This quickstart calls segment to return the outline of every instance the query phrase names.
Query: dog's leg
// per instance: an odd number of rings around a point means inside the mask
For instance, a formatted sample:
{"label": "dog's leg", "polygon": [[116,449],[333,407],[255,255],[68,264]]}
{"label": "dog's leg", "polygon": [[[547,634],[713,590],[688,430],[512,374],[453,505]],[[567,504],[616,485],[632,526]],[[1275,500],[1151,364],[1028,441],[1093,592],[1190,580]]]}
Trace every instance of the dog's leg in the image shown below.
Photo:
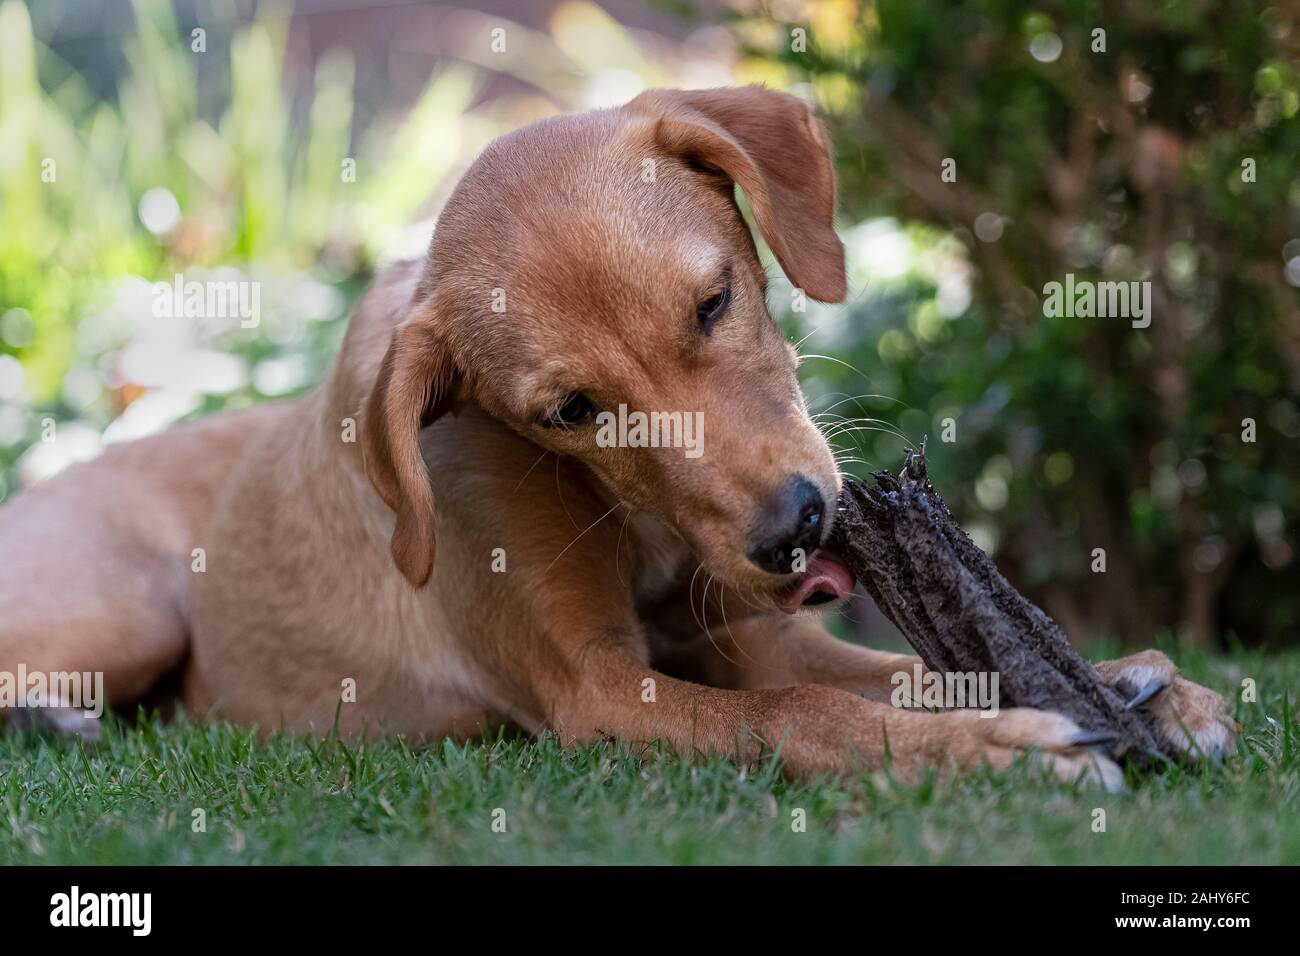
{"label": "dog's leg", "polygon": [[[925,669],[919,657],[871,650],[834,638],[817,617],[772,617],[749,619],[734,626],[716,626],[709,632],[713,648],[730,661],[736,686],[751,689],[785,687],[804,682],[814,682],[848,690],[878,701],[888,702],[895,688],[894,676],[901,673],[911,678],[917,665]],[[1103,678],[1129,695],[1136,705],[1152,710],[1159,733],[1194,759],[1218,760],[1230,753],[1237,734],[1220,694],[1178,676],[1177,668],[1165,654],[1151,649],[1119,660],[1101,662],[1096,665]]]}
{"label": "dog's leg", "polygon": [[727,660],[734,678],[733,686],[748,689],[780,688],[811,682],[845,690],[876,701],[888,702],[895,685],[892,678],[900,672],[910,676],[921,660],[917,656],[870,649],[841,640],[830,633],[819,616],[772,614],[714,626],[709,633],[709,647],[712,653]]}
{"label": "dog's leg", "polygon": [[85,716],[85,709],[100,710],[106,701],[87,701],[86,681],[116,706],[134,702],[183,661],[188,648],[188,592],[192,579],[202,568],[193,555],[206,546],[202,531],[221,483],[254,423],[268,412],[258,411],[217,418],[112,448],[93,461],[77,465],[22,494],[0,511],[0,672],[77,677],[83,700],[44,701],[39,708],[4,709],[10,726],[30,726],[89,738],[98,735],[97,718]]}
{"label": "dog's leg", "polygon": [[[1113,785],[1120,778],[1114,765],[1082,748],[1077,725],[1057,715],[1029,710],[1004,710],[990,720],[970,711],[935,714],[899,708],[805,679],[783,689],[734,689],[708,686],[670,676],[651,665],[651,642],[633,592],[634,567],[618,560],[622,522],[616,506],[586,488],[584,474],[573,461],[557,461],[536,469],[537,453],[495,424],[470,413],[440,422],[430,472],[440,506],[438,556],[428,594],[438,597],[440,613],[464,625],[451,638],[464,670],[482,689],[484,705],[532,731],[552,729],[567,743],[596,741],[610,735],[634,744],[664,739],[681,752],[753,759],[766,746],[779,748],[786,771],[800,777],[890,768],[903,780],[917,780],[927,767],[972,769],[988,764],[1004,768],[1019,754],[1037,747],[1058,774],[1071,780],[1086,774]],[[471,450],[492,442],[494,470],[471,467]],[[502,574],[488,571],[493,552],[509,556]]]}
{"label": "dog's leg", "polygon": [[953,711],[937,715],[899,709],[830,687],[807,683],[778,690],[727,690],[700,686],[653,671],[612,638],[593,638],[569,667],[550,671],[567,676],[537,690],[550,715],[548,723],[567,741],[590,741],[609,734],[633,742],[666,739],[684,753],[699,752],[750,760],[767,748],[779,748],[785,769],[798,777],[890,768],[903,781],[916,781],[928,766],[969,770],[985,765],[1005,768],[1019,753],[1037,747],[1046,763],[1063,779],[1087,778],[1110,787],[1119,787],[1123,777],[1113,762],[1080,749],[1083,739],[1076,724],[1058,715],[1024,709],[1003,711],[994,718],[980,718],[975,711]]}

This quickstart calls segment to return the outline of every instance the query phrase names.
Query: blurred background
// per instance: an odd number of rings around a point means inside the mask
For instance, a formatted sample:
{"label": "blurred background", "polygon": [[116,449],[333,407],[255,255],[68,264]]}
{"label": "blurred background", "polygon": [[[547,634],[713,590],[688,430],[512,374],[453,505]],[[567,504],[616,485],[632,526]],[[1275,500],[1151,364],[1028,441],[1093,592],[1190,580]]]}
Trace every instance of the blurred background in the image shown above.
{"label": "blurred background", "polygon": [[[334,354],[356,295],[385,261],[424,252],[443,198],[492,136],[556,112],[620,104],[648,86],[701,87],[760,81],[796,93],[820,109],[834,140],[841,185],[839,224],[851,266],[849,303],[788,312],[789,285],[774,284],[771,306],[805,354],[804,389],[856,473],[899,468],[903,449],[928,436],[932,477],[971,534],[1010,578],[1079,640],[1145,644],[1159,638],[1209,650],[1300,644],[1300,563],[1296,556],[1300,487],[1300,7],[1291,0],[1018,3],[1005,0],[534,2],[399,3],[376,0],[0,0],[0,502],[102,447],[211,411],[290,396],[314,385]],[[1044,317],[1043,286],[1070,273],[1079,279],[1152,282],[1154,321]],[[262,323],[154,317],[153,282],[189,279],[259,282]],[[860,602],[845,619],[864,636],[883,628],[878,614]]]}

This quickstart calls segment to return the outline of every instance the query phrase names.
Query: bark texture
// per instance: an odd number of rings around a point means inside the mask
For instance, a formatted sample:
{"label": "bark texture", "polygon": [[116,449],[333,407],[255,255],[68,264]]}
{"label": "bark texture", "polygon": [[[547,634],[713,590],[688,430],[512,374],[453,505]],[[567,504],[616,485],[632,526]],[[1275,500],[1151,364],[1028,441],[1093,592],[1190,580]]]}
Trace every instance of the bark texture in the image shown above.
{"label": "bark texture", "polygon": [[999,707],[1031,707],[1065,714],[1086,731],[1115,737],[1104,748],[1117,759],[1148,762],[1162,753],[1145,710],[1126,708],[1126,699],[1072,648],[1064,632],[1038,607],[1018,593],[960,527],[927,477],[923,445],[920,451],[908,450],[901,475],[875,472],[876,488],[852,481],[845,483],[832,544],[884,614],[899,628],[930,670],[941,672],[983,672],[999,674]]}

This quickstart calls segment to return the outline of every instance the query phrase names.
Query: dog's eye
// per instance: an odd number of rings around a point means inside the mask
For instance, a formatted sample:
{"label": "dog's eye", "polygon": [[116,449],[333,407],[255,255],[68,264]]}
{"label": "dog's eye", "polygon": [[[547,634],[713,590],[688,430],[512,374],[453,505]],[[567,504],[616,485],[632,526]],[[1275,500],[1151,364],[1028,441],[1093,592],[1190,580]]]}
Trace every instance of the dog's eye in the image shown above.
{"label": "dog's eye", "polygon": [[697,316],[700,327],[706,335],[710,333],[712,328],[725,312],[731,299],[731,288],[728,281],[721,291],[700,303],[697,309]]}
{"label": "dog's eye", "polygon": [[592,402],[582,393],[573,393],[554,411],[540,423],[545,427],[573,427],[594,416],[596,409]]}

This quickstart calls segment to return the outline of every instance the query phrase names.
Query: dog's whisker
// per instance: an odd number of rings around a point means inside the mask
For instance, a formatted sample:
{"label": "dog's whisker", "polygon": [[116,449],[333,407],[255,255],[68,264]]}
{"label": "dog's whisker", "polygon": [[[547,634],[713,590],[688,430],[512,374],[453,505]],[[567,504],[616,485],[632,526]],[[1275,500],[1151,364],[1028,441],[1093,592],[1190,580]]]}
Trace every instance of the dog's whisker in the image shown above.
{"label": "dog's whisker", "polygon": [[[863,398],[877,398],[891,401],[906,408],[911,407],[898,399],[886,395],[865,393],[855,396],[851,396],[846,393],[831,393],[827,398],[838,396],[844,397],[818,412],[818,416],[831,416],[835,409],[849,402],[856,403],[858,411],[863,414],[861,418],[851,419],[844,416],[838,416],[843,420],[870,421],[877,422],[896,428],[892,423],[868,416],[861,403]],[[903,436],[900,429],[899,435],[911,443],[910,437]]]}
{"label": "dog's whisker", "polygon": [[730,626],[726,611],[725,602],[727,589],[720,585],[719,602],[719,609],[729,638],[732,644],[740,653],[751,661],[755,665],[761,667],[765,665],[750,654],[746,650],[737,639]]}
{"label": "dog's whisker", "polygon": [[[700,613],[696,613],[693,595],[693,586],[696,575],[692,576],[692,589],[687,596],[690,601],[693,616],[708,640],[721,657],[736,666],[740,666],[735,661],[728,657],[717,643],[710,630],[707,623],[707,603],[708,589],[714,578],[713,574],[709,574],[703,588],[700,606]],[[696,576],[703,569],[703,561],[697,567]]]}
{"label": "dog's whisker", "polygon": [[841,392],[832,392],[822,397],[829,398],[843,396],[840,400],[822,410],[824,412],[829,412],[850,401],[859,401],[863,399],[880,399],[894,402],[897,404],[906,406],[905,402],[895,397],[877,393],[864,393],[850,397],[847,393]]}
{"label": "dog's whisker", "polygon": [[827,412],[823,414],[831,417],[834,421],[845,422],[871,422],[894,426],[893,423],[887,420],[867,415],[853,416],[839,415],[841,414]]}
{"label": "dog's whisker", "polygon": [[[858,435],[860,431],[869,431],[873,429],[864,429],[859,431],[850,430],[836,435],[834,441],[827,442],[832,445],[832,454],[837,458],[842,455],[851,455],[864,456],[873,449],[864,446]],[[849,441],[840,441],[839,439],[847,437]]]}
{"label": "dog's whisker", "polygon": [[618,508],[624,506],[622,502],[618,502],[601,516],[580,532],[556,557],[550,564],[543,573],[544,575],[550,571],[565,553],[587,533],[611,514]]}
{"label": "dog's whisker", "polygon": [[623,543],[626,530],[634,511],[631,507],[628,507],[627,513],[621,526],[618,538],[616,544],[615,553],[616,573],[621,584],[627,585],[621,571],[621,550]]}
{"label": "dog's whisker", "polygon": [[[892,429],[897,429],[896,425],[888,420],[866,415],[856,416],[846,416],[828,412],[818,414],[814,419],[823,418],[828,419],[831,427],[846,424],[869,424],[883,426]],[[895,432],[901,437],[908,437],[899,430]]]}
{"label": "dog's whisker", "polygon": [[876,432],[889,435],[911,443],[910,438],[900,431],[892,427],[882,427],[878,424],[869,424],[871,420],[863,419],[852,423],[843,423],[834,427],[833,437],[838,437],[844,434],[867,432]]}
{"label": "dog's whisker", "polygon": [[[733,591],[741,601],[742,600],[750,609],[762,612],[771,609],[765,608],[760,605],[756,605],[752,602],[740,590]],[[748,589],[752,595],[755,591],[754,585],[749,585]]]}
{"label": "dog's whisker", "polygon": [[[823,423],[814,422],[814,425],[826,440],[827,444],[834,445],[835,441],[843,434],[842,428],[849,420],[841,419],[835,422]],[[862,451],[861,440],[855,435],[850,435],[857,450]]]}
{"label": "dog's whisker", "polygon": [[868,450],[863,447],[862,439],[857,434],[847,433],[848,438],[852,442],[851,446],[846,446],[838,440],[846,433],[838,433],[826,436],[827,442],[832,448],[832,454],[837,456],[843,454],[856,452],[864,453]]}
{"label": "dog's whisker", "polygon": [[865,414],[857,416],[849,416],[827,410],[810,416],[815,420],[826,421],[832,422],[869,421],[893,425],[887,420],[878,418]]}
{"label": "dog's whisker", "polygon": [[810,416],[815,424],[823,424],[833,428],[839,425],[852,424],[871,424],[883,426],[893,430],[893,434],[910,441],[911,439],[903,433],[890,421],[866,415],[856,416],[846,416],[827,411]]}
{"label": "dog's whisker", "polygon": [[866,375],[850,363],[836,357],[812,353],[802,353],[799,355],[800,365],[804,359],[813,358],[820,359],[836,363],[848,369],[861,377],[865,381],[869,382],[871,380]]}
{"label": "dog's whisker", "polygon": [[687,601],[690,607],[694,621],[703,631],[708,631],[704,623],[700,618],[696,610],[694,599],[694,585],[698,576],[703,569],[703,562],[700,562],[693,573],[687,589],[686,595]]}
{"label": "dog's whisker", "polygon": [[560,456],[556,454],[555,461],[556,465],[555,470],[555,479],[557,494],[562,507],[574,528],[578,528],[577,524],[568,508],[563,496],[560,477]]}
{"label": "dog's whisker", "polygon": [[842,466],[848,463],[854,463],[861,464],[869,468],[874,467],[873,463],[865,459],[854,456],[852,457],[836,458],[835,463],[841,470],[841,477],[847,477],[843,471]]}
{"label": "dog's whisker", "polygon": [[793,344],[793,348],[797,351],[801,345],[819,331],[821,327],[815,327]]}
{"label": "dog's whisker", "polygon": [[[740,667],[739,662],[727,655],[715,638],[707,625],[707,601],[709,588],[716,580],[714,575],[710,574],[705,584],[701,606],[704,617],[706,635],[718,654],[734,666]],[[725,611],[724,613],[724,623],[725,621]]]}
{"label": "dog's whisker", "polygon": [[851,455],[855,453],[860,453],[865,454],[867,450],[863,446],[861,441],[857,436],[849,435],[852,442],[852,446],[847,446],[835,440],[828,439],[828,443],[831,447],[832,455],[836,460],[845,455]]}
{"label": "dog's whisker", "polygon": [[[832,412],[841,406],[850,402],[856,403],[858,410],[865,414],[865,410],[861,403],[863,399],[877,399],[892,402],[906,409],[910,407],[901,399],[879,393],[861,393],[857,395],[850,395],[845,392],[831,392],[821,396],[822,399],[839,398],[839,400],[820,410],[823,414]],[[870,382],[869,378],[859,370],[838,358],[809,353],[806,357],[813,358],[819,358],[846,366],[856,373],[865,381]]]}
{"label": "dog's whisker", "polygon": [[517,493],[522,486],[524,482],[532,472],[550,452],[548,451],[543,451],[542,455],[529,467],[513,490],[512,494]]}
{"label": "dog's whisker", "polygon": [[880,429],[866,428],[856,428],[850,427],[841,430],[828,437],[828,443],[832,445],[835,452],[853,452],[864,453],[869,450],[863,446],[860,436],[865,433],[876,432],[897,437],[886,431]]}

